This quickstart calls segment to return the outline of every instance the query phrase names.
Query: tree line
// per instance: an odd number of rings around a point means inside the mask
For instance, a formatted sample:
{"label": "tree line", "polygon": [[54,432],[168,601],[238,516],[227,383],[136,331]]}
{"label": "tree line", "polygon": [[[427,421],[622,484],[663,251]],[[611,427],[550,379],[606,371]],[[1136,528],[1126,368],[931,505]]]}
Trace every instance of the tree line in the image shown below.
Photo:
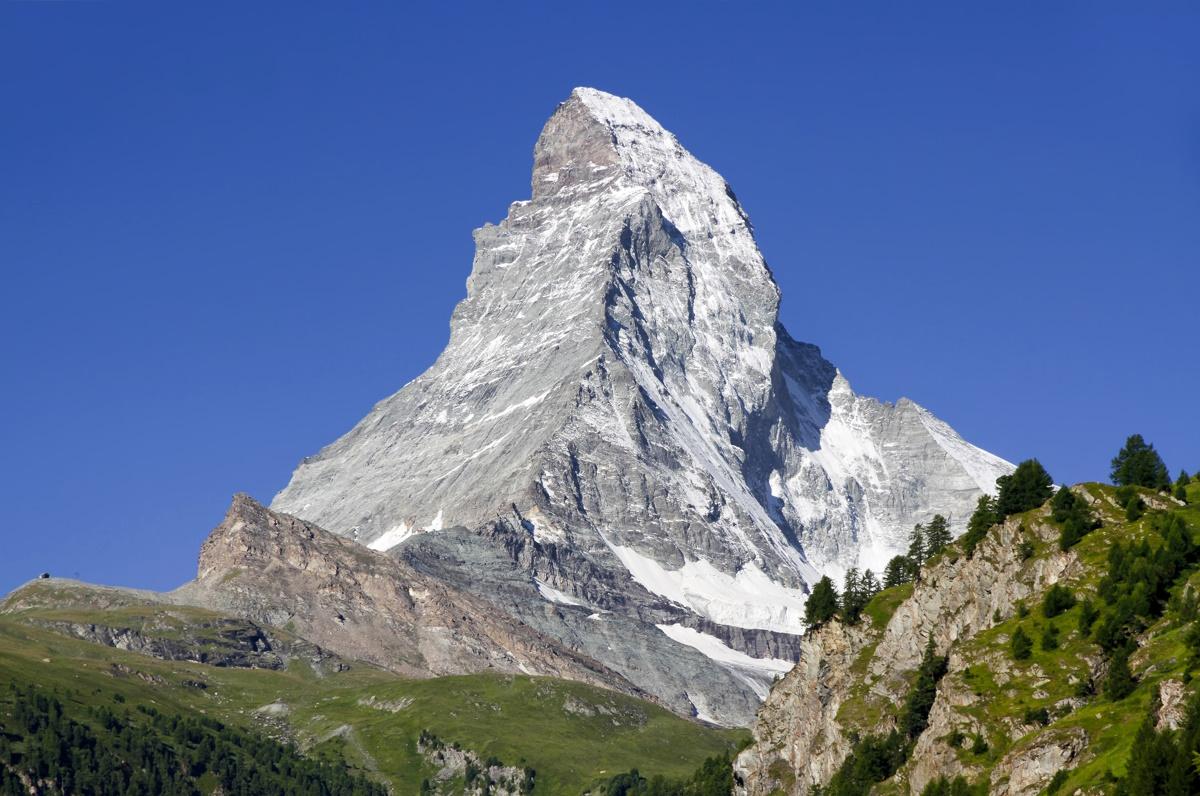
{"label": "tree line", "polygon": [[[57,794],[91,794],[95,796],[199,796],[217,784],[227,796],[386,796],[387,788],[351,773],[345,766],[330,764],[305,757],[294,748],[253,733],[244,732],[207,717],[165,714],[150,706],[138,706],[136,710],[114,710],[106,706],[80,708],[72,718],[58,697],[28,685],[10,683],[3,700],[9,709],[0,715],[0,795],[27,796],[30,782],[40,784],[35,792]],[[201,791],[201,779],[211,783]]]}

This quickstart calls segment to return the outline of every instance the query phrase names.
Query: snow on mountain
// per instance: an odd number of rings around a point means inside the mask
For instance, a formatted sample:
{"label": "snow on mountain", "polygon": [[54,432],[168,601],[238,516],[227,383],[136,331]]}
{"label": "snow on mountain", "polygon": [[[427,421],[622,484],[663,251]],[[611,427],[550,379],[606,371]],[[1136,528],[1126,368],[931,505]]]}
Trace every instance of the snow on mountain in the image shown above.
{"label": "snow on mountain", "polygon": [[[655,625],[684,625],[746,655],[794,649],[808,583],[854,565],[879,568],[905,546],[912,525],[941,512],[960,528],[981,493],[1012,465],[972,446],[922,408],[904,399],[893,405],[858,395],[816,347],[794,341],[778,322],[779,290],[755,242],[749,219],[726,182],[630,100],[581,87],[556,109],[535,145],[531,200],[512,203],[505,221],[475,230],[476,252],[465,299],[453,311],[450,344],[427,372],[378,405],[350,432],[302,464],[272,505],[459,581],[611,666],[673,706],[737,723],[749,719],[758,692],[707,656],[688,653]],[[575,624],[571,600],[607,612],[601,621]],[[526,605],[525,599],[560,612],[550,619]],[[497,559],[510,562],[512,578],[495,570]],[[625,637],[600,642],[618,624]]]}

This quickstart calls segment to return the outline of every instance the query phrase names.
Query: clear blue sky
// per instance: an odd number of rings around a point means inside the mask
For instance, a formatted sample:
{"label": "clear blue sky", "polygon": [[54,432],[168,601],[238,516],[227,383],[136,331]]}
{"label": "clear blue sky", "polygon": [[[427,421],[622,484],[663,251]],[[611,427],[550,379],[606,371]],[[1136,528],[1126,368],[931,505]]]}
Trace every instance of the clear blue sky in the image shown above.
{"label": "clear blue sky", "polygon": [[950,3],[485,3],[438,11],[455,4],[7,2],[0,5],[0,334],[3,340],[0,592],[43,570],[104,582],[165,589],[191,577],[198,546],[237,490],[269,501],[301,457],[315,452],[431,363],[447,339],[450,310],[464,294],[475,226],[502,218],[510,201],[527,197],[532,146],[543,122],[574,85],[591,85],[634,98],[729,180],[749,211],[784,293],[783,319],[795,337],[819,344],[859,390],[888,400],[907,395],[931,408],[973,441],[1015,461],[1036,454],[1061,482],[1100,478],[1127,433],[1141,432],[1159,447],[1172,470],[1200,468],[1200,323],[1200,7],[1196,4]]}

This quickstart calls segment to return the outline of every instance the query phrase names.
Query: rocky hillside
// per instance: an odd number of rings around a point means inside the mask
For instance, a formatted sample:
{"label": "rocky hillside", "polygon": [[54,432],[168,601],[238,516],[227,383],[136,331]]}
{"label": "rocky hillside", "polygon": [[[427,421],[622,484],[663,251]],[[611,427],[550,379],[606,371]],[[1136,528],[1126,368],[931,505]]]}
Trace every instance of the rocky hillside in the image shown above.
{"label": "rocky hillside", "polygon": [[[1186,488],[1192,504],[1148,490],[1137,490],[1146,510],[1127,509],[1128,495],[1108,486],[1085,484],[1071,490],[1102,524],[1063,550],[1063,523],[1055,521],[1051,505],[1012,516],[992,528],[969,554],[962,539],[925,564],[915,582],[880,591],[853,627],[835,619],[805,636],[800,664],[774,687],[754,726],[755,743],[738,757],[735,766],[741,795],[810,794],[814,787],[830,787],[829,793],[928,793],[961,776],[961,787],[994,794],[1107,793],[1126,775],[1136,731],[1148,714],[1159,729],[1182,725],[1197,647],[1195,594],[1200,594],[1200,509],[1200,482]],[[914,729],[911,708],[936,681],[936,692]],[[931,678],[920,679],[927,653],[941,664]]]}
{"label": "rocky hillside", "polygon": [[365,548],[294,517],[270,511],[244,495],[236,495],[225,518],[201,545],[197,579],[163,598],[220,611],[263,625],[283,628],[344,657],[364,660],[403,675],[421,677],[486,671],[557,676],[641,695],[640,691],[617,673],[494,609],[489,604],[434,577],[414,570],[402,561]]}

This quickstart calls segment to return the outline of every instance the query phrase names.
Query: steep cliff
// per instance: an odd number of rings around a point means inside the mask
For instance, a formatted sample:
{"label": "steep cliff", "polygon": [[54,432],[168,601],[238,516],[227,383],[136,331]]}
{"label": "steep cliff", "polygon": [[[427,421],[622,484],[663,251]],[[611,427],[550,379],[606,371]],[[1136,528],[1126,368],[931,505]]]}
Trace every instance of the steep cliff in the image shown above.
{"label": "steep cliff", "polygon": [[[1067,551],[1060,549],[1061,530],[1046,507],[1014,516],[994,527],[968,558],[959,542],[924,566],[917,582],[885,590],[870,603],[860,623],[850,628],[836,620],[804,636],[800,664],[776,684],[754,723],[755,742],[736,759],[740,795],[809,794],[813,787],[827,785],[852,752],[859,737],[883,737],[897,726],[928,640],[948,660],[923,731],[913,739],[902,767],[874,789],[881,793],[919,793],[936,779],[960,776],[993,794],[1040,794],[1060,770],[1062,792],[1104,793],[1123,772],[1134,731],[1159,688],[1163,692],[1162,723],[1179,725],[1189,658],[1178,646],[1183,632],[1195,619],[1195,611],[1183,605],[1186,589],[1200,586],[1195,552],[1169,586],[1170,601],[1157,616],[1130,623],[1140,649],[1131,658],[1138,684],[1130,696],[1109,699],[1103,686],[1111,655],[1096,640],[1111,613],[1102,600],[1112,545],[1139,545],[1144,539],[1153,551],[1171,544],[1162,531],[1173,517],[1184,523],[1193,540],[1200,530],[1200,512],[1161,495],[1142,492],[1151,513],[1135,521],[1128,521],[1110,486],[1084,485],[1073,489],[1104,522]],[[1042,607],[1048,589],[1058,583],[1074,600],[1065,610],[1048,617]],[[1012,639],[1018,628],[1033,641],[1028,659],[1014,657]],[[1089,622],[1080,618],[1086,600],[1100,615]]]}

